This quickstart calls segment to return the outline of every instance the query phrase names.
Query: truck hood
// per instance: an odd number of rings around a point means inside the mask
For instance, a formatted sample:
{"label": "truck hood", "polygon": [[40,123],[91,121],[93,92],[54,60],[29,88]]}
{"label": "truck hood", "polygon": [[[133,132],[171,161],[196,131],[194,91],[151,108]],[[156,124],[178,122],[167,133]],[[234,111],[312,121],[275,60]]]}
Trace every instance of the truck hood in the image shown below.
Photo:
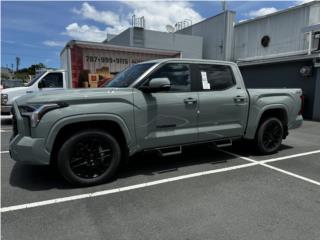
{"label": "truck hood", "polygon": [[27,93],[27,92],[29,88],[27,87],[13,87],[15,88],[10,88],[1,90],[1,94],[6,94],[8,95],[8,99],[7,104],[12,104],[12,102],[21,96]]}
{"label": "truck hood", "polygon": [[1,93],[4,94],[17,93],[26,92],[27,88],[28,87],[14,87],[12,88],[8,88],[1,90]]}
{"label": "truck hood", "polygon": [[33,103],[37,104],[44,103],[64,102],[70,104],[91,103],[89,102],[95,103],[104,102],[108,100],[111,101],[128,101],[128,99],[132,99],[132,88],[99,88],[95,89],[79,89],[57,90],[43,92],[39,92],[35,94],[28,94],[18,98],[15,102],[19,105],[23,105]]}

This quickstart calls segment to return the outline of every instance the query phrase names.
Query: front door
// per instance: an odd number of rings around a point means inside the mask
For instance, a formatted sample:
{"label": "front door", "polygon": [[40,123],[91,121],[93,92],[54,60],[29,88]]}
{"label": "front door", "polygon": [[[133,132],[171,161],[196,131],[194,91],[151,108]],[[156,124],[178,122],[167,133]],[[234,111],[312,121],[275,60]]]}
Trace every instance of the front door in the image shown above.
{"label": "front door", "polygon": [[198,98],[197,92],[192,92],[191,73],[189,64],[177,63],[167,63],[149,75],[143,85],[147,86],[149,81],[154,78],[161,78],[165,77],[169,79],[171,84],[170,90],[163,92],[149,93],[145,93],[137,89],[134,90],[134,101],[135,109],[134,114],[137,140],[141,146],[138,147],[144,149],[165,146],[176,145],[194,142],[197,140],[197,120]]}
{"label": "front door", "polygon": [[62,89],[63,87],[63,73],[59,72],[50,72],[52,73],[48,73],[41,81],[41,90],[45,90],[45,91],[49,90],[53,90]]}
{"label": "front door", "polygon": [[204,141],[227,138],[234,137],[243,136],[246,125],[248,110],[248,95],[244,86],[236,81],[231,67],[226,65],[200,64],[198,66],[198,71],[199,103],[199,133],[198,137],[199,141]]}

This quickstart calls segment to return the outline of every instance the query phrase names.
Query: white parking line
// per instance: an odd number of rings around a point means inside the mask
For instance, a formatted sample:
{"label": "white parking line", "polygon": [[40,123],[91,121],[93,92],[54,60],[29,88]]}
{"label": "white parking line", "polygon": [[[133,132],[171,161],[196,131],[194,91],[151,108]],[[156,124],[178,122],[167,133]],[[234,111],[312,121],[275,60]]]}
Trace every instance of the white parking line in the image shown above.
{"label": "white parking line", "polygon": [[9,153],[9,151],[2,151],[0,152],[1,154],[5,153]]}
{"label": "white parking line", "polygon": [[260,161],[261,162],[266,163],[278,161],[287,159],[299,157],[303,156],[307,156],[308,155],[320,153],[320,150],[317,150],[313,151],[302,153],[292,155],[276,158]]}
{"label": "white parking line", "polygon": [[266,163],[271,162],[279,161],[281,160],[302,156],[318,153],[320,152],[319,150],[315,151],[298,154],[296,154],[289,156],[272,159],[261,161],[254,160],[250,158],[246,157],[230,152],[220,149],[218,149],[218,150],[233,156],[240,158],[244,160],[250,161],[251,163],[255,163],[257,164],[282,173],[286,174],[313,184],[320,186],[320,182],[314,180],[285,170],[266,164]]}
{"label": "white parking line", "polygon": [[[243,168],[260,165],[274,170],[294,177],[316,185],[320,186],[320,182],[299,175],[267,164],[266,163],[272,162],[303,156],[320,153],[320,150],[296,154],[288,156],[265,160],[259,161],[246,157],[227,151],[220,149],[216,149],[225,153],[233,156],[250,162],[250,163],[229,167],[194,173],[175,177],[163,179],[155,181],[138,184],[125,187],[117,188],[108,190],[104,190],[96,192],[65,197],[36,202],[17,205],[6,207],[1,208],[0,211],[1,213],[31,208],[59,203],[72,201],[77,200],[112,194],[114,193],[127,191],[161,184],[171,182],[207,175],[223,172],[226,172]],[[7,153],[10,151],[3,151],[0,153]]]}
{"label": "white parking line", "polygon": [[171,182],[207,175],[223,172],[225,172],[253,166],[258,165],[257,163],[246,163],[248,164],[243,164],[235,166],[212,170],[199,172],[180,176],[149,182],[118,188],[90,193],[71,196],[42,201],[24,204],[6,207],[1,208],[0,211],[1,213],[6,212],[13,211],[42,206],[54,204],[64,202],[72,201],[82,199],[90,198],[98,196],[108,195],[114,193],[127,191],[161,184]]}

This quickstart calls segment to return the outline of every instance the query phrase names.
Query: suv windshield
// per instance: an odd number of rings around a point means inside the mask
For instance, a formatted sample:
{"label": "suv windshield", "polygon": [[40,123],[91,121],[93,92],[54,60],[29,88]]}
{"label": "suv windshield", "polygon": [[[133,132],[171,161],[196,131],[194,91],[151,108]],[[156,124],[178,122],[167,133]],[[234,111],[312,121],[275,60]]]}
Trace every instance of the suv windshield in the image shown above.
{"label": "suv windshield", "polygon": [[151,67],[156,63],[143,63],[145,64],[140,64],[134,65],[117,74],[112,80],[110,83],[105,86],[106,87],[115,87],[124,88],[129,86],[140,76]]}
{"label": "suv windshield", "polygon": [[42,72],[38,74],[37,73],[33,79],[31,79],[31,81],[24,86],[28,87],[31,86],[42,76],[47,72],[44,72],[46,71]]}

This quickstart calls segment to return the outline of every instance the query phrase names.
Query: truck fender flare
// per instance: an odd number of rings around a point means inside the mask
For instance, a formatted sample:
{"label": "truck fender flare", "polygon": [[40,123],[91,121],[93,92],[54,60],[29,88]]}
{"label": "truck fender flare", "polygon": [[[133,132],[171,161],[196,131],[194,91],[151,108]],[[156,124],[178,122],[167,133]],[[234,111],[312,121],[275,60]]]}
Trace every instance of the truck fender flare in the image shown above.
{"label": "truck fender flare", "polygon": [[132,137],[128,128],[125,122],[122,118],[117,115],[113,114],[78,114],[80,115],[75,115],[63,118],[59,120],[52,126],[46,139],[47,139],[45,146],[48,151],[51,152],[53,145],[58,134],[61,129],[66,126],[75,123],[77,123],[95,121],[112,121],[118,124],[123,132],[124,135],[127,143],[128,144],[132,141]]}
{"label": "truck fender flare", "polygon": [[288,110],[286,105],[282,104],[270,104],[265,106],[261,109],[259,111],[256,118],[254,119],[249,117],[248,126],[252,126],[248,128],[244,137],[244,138],[248,139],[252,139],[255,137],[256,131],[258,127],[262,116],[265,112],[269,110],[280,109],[285,111],[288,117]]}

